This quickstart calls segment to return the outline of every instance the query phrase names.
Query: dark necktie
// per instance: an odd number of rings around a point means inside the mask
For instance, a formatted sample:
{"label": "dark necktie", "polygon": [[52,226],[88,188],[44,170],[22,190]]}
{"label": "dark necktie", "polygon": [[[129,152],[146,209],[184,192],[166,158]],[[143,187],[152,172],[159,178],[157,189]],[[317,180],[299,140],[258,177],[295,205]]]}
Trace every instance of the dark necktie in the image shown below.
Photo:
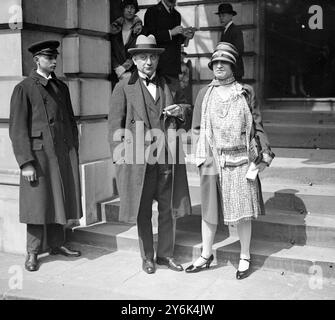
{"label": "dark necktie", "polygon": [[145,81],[147,86],[151,83],[156,84],[156,77],[154,77],[151,79],[147,77],[146,79],[145,77]]}

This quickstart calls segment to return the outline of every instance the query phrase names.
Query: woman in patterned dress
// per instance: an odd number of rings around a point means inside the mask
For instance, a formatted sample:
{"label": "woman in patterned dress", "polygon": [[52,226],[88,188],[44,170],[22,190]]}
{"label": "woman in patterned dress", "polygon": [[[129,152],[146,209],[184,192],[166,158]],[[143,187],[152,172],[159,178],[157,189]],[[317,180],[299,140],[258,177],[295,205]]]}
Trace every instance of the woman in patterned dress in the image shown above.
{"label": "woman in patterned dress", "polygon": [[254,91],[251,86],[237,82],[234,77],[234,71],[238,54],[234,46],[226,42],[220,42],[217,46],[209,63],[209,68],[213,70],[214,80],[199,92],[195,105],[192,124],[195,150],[195,162],[199,169],[201,185],[202,217],[202,254],[194,263],[187,268],[185,272],[192,273],[197,272],[209,267],[213,259],[212,246],[220,214],[223,215],[224,225],[236,225],[241,247],[239,266],[236,275],[236,279],[242,279],[248,276],[250,272],[250,258],[251,220],[265,213],[260,184],[258,176],[254,181],[245,177],[252,162],[256,163],[256,168],[261,172],[270,164],[274,156],[263,128],[260,112],[256,102]]}

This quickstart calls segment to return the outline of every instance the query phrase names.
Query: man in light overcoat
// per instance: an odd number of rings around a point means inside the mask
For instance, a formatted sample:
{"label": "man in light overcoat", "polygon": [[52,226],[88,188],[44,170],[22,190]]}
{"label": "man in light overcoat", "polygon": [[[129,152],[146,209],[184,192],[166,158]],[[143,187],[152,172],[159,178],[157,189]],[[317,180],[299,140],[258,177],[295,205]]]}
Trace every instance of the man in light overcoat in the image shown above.
{"label": "man in light overcoat", "polygon": [[190,199],[184,159],[177,140],[172,133],[169,137],[168,132],[174,132],[183,126],[187,105],[182,104],[178,105],[174,104],[170,90],[164,78],[156,73],[159,56],[165,49],[157,47],[155,37],[140,35],[134,48],[129,49],[137,69],[129,79],[120,81],[116,86],[113,92],[109,116],[109,140],[113,159],[116,169],[117,186],[120,198],[119,221],[137,223],[143,270],[149,274],[155,272],[153,231],[151,222],[153,200],[158,201],[158,238],[156,260],[156,264],[165,265],[175,271],[183,271],[182,266],[176,262],[173,257],[175,236],[175,218],[191,213]]}

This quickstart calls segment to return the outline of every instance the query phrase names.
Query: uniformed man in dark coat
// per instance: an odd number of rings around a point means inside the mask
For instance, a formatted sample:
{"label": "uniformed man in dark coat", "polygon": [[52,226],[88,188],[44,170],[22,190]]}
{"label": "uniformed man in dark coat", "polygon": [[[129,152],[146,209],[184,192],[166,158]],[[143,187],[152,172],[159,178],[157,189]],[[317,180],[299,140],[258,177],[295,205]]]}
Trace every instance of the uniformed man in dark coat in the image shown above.
{"label": "uniformed man in dark coat", "polygon": [[167,132],[181,128],[185,120],[186,109],[188,105],[183,104],[179,105],[174,104],[170,90],[164,78],[156,73],[159,57],[165,48],[157,48],[155,37],[140,35],[137,39],[135,47],[127,50],[133,55],[133,61],[137,68],[130,78],[122,80],[117,84],[113,92],[109,117],[109,140],[116,172],[117,186],[120,197],[120,206],[119,221],[137,223],[143,270],[150,274],[155,272],[154,251],[154,244],[151,219],[153,199],[158,202],[158,238],[156,260],[156,264],[165,265],[175,271],[183,271],[182,266],[176,262],[173,257],[175,234],[175,218],[183,216],[191,213],[191,209],[185,162],[178,160],[179,147],[173,135]]}
{"label": "uniformed man in dark coat", "polygon": [[31,72],[29,76],[15,87],[11,99],[9,133],[12,143],[15,156],[21,170],[20,185],[20,222],[27,224],[27,255],[25,267],[28,271],[36,271],[38,267],[37,255],[41,250],[45,229],[46,231],[48,245],[51,249],[50,254],[61,254],[66,256],[75,257],[80,255],[80,251],[74,251],[64,246],[65,240],[64,225],[71,219],[79,219],[82,215],[78,162],[78,133],[67,86],[55,76],[54,72],[60,43],[56,41],[44,41],[31,45],[28,49],[33,55],[37,68]]}
{"label": "uniformed man in dark coat", "polygon": [[216,13],[219,17],[222,27],[224,28],[221,34],[220,42],[228,42],[232,44],[237,48],[239,55],[237,59],[236,65],[234,73],[234,76],[237,81],[241,81],[244,75],[244,66],[242,56],[244,52],[244,47],[243,34],[239,27],[234,24],[232,19],[237,13],[233,9],[232,4],[227,3],[220,4]]}

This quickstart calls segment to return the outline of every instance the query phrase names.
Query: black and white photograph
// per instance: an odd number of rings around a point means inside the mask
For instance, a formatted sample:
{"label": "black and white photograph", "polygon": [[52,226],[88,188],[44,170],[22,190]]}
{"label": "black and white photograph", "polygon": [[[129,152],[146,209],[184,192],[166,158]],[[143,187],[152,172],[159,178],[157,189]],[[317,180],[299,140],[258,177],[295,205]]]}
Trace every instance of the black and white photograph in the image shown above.
{"label": "black and white photograph", "polygon": [[[229,308],[226,302],[335,300],[335,0],[0,0],[0,300],[27,300],[52,301],[67,300],[104,301],[111,304],[113,316],[120,319],[215,318]],[[240,305],[240,310],[249,316],[252,309]]]}

